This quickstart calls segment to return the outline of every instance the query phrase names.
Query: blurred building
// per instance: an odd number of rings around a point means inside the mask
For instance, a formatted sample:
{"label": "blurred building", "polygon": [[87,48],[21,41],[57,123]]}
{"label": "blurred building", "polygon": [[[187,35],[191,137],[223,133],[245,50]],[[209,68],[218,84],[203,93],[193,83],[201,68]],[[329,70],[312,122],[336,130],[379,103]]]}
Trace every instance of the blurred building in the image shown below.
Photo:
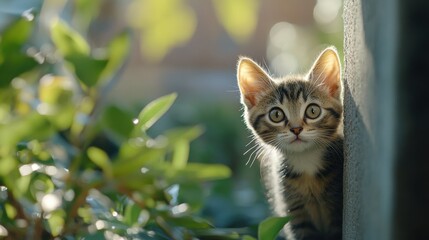
{"label": "blurred building", "polygon": [[[251,37],[240,43],[236,42],[227,32],[219,22],[212,1],[204,1],[192,0],[186,1],[194,12],[197,20],[196,29],[191,39],[184,45],[174,48],[159,62],[154,62],[145,58],[139,50],[139,41],[136,37],[131,55],[131,60],[125,71],[123,76],[109,96],[109,100],[127,103],[152,99],[171,92],[179,92],[179,99],[216,100],[232,100],[237,103],[238,96],[235,77],[235,66],[239,55],[250,56],[262,64],[270,65],[267,61],[267,48],[269,44],[270,32],[273,26],[280,22],[290,23],[302,27],[310,29],[314,28],[315,22],[313,16],[315,1],[286,0],[260,1],[256,27]],[[105,20],[115,18],[110,21],[118,26],[123,21],[126,9],[122,6],[114,6],[117,1],[108,1],[104,7],[102,17],[105,25]],[[102,42],[113,33],[105,28],[98,27],[93,35],[96,42]],[[300,48],[312,53],[316,52],[313,44],[299,44]],[[303,43],[308,43],[309,38],[294,40]],[[240,14],[240,9],[237,9],[237,14]],[[308,59],[309,63],[314,59]]]}

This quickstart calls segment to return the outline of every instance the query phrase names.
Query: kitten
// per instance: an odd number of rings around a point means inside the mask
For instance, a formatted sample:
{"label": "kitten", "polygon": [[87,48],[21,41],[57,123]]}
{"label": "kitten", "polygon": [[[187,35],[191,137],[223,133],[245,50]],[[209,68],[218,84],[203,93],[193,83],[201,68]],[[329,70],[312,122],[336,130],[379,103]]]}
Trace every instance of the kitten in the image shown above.
{"label": "kitten", "polygon": [[288,215],[292,217],[291,221],[285,226],[286,239],[341,239],[342,231],[342,187],[343,149],[341,84],[340,75],[341,69],[338,55],[334,47],[324,49],[307,75],[292,75],[281,78],[273,78],[261,67],[249,58],[242,57],[239,61],[237,73],[238,83],[241,94],[241,102],[244,106],[244,118],[247,125],[253,134],[259,146],[259,153],[261,164],[261,170],[268,192],[269,200],[277,215],[282,216]]}

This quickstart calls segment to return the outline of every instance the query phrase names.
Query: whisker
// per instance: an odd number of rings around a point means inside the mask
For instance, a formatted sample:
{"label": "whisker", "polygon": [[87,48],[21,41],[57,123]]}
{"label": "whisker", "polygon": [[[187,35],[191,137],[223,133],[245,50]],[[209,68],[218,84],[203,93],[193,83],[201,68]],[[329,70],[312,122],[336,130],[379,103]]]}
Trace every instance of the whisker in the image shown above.
{"label": "whisker", "polygon": [[[250,156],[249,157],[248,162],[247,160],[246,165],[248,165],[250,161],[250,167],[252,167],[255,160],[261,156],[261,151],[262,153],[265,149],[265,147],[263,145],[257,144],[253,147],[253,150]],[[265,142],[268,144],[272,144],[276,140],[275,138]],[[256,149],[255,147],[256,146]]]}
{"label": "whisker", "polygon": [[254,149],[254,148],[260,146],[256,144],[255,145],[248,149],[243,155],[245,155],[250,151]]}

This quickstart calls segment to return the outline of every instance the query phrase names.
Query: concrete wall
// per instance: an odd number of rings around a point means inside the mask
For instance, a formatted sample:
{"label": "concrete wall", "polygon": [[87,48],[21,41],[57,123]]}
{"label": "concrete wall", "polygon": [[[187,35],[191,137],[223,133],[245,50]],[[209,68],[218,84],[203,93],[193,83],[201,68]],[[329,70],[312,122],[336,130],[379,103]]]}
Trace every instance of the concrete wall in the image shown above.
{"label": "concrete wall", "polygon": [[427,45],[429,41],[429,2],[424,0],[412,1],[381,0],[377,1],[365,0],[345,0],[344,7],[345,38],[344,42],[345,64],[344,68],[345,104],[345,170],[344,239],[386,240],[391,239],[429,239],[429,112],[429,51]]}
{"label": "concrete wall", "polygon": [[393,116],[395,107],[394,94],[394,77],[396,46],[395,38],[396,34],[395,29],[396,10],[395,1],[383,0],[378,1],[360,0],[356,1],[346,0],[344,4],[344,19],[345,39],[344,46],[345,62],[344,66],[345,114],[345,152],[346,156],[345,171],[344,239],[373,239],[382,240],[392,239],[391,226],[393,200],[392,195],[393,145],[394,121]]}

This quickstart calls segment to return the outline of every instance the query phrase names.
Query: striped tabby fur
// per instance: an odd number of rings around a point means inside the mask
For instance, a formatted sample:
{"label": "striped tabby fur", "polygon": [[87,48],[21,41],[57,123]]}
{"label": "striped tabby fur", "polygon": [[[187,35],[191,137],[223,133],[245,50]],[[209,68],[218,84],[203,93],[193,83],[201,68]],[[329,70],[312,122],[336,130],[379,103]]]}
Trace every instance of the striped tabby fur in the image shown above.
{"label": "striped tabby fur", "polygon": [[293,75],[277,79],[271,78],[267,72],[249,58],[240,58],[237,75],[241,96],[241,101],[244,106],[244,118],[248,127],[252,132],[258,144],[257,153],[260,159],[264,181],[268,190],[268,196],[275,213],[280,216],[291,215],[292,219],[285,227],[286,239],[341,239],[342,230],[342,178],[343,156],[342,115],[340,68],[338,55],[334,48],[327,48],[320,55],[307,75]]}

